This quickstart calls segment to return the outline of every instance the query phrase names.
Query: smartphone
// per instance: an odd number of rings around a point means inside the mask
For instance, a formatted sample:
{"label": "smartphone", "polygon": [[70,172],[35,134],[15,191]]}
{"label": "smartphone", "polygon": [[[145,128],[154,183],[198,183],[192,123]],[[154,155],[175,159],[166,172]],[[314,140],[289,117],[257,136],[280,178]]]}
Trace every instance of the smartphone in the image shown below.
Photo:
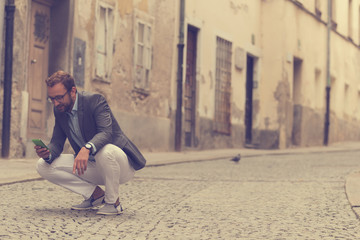
{"label": "smartphone", "polygon": [[33,143],[38,146],[42,146],[40,147],[45,148],[49,150],[49,148],[45,145],[41,139],[32,139]]}

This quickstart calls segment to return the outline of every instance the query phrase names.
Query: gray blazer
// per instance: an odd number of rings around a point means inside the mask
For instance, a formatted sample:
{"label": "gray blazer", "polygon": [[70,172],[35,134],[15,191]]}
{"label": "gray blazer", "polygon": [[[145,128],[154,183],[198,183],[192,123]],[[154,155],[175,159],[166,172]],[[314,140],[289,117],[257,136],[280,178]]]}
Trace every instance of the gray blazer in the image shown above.
{"label": "gray blazer", "polygon": [[[113,144],[121,148],[127,155],[130,163],[136,171],[145,166],[146,160],[138,149],[126,136],[121,129],[116,119],[115,119],[107,102],[103,96],[99,94],[95,94],[87,92],[78,92],[78,117],[80,129],[85,142],[92,142],[95,146],[97,151],[107,144]],[[80,151],[81,146],[79,147],[71,137],[70,130],[68,124],[68,118],[66,113],[57,111],[54,107],[55,123],[52,137],[49,146],[51,157],[48,162],[50,163],[60,155],[63,149],[66,138],[68,138],[70,143],[76,154]]]}

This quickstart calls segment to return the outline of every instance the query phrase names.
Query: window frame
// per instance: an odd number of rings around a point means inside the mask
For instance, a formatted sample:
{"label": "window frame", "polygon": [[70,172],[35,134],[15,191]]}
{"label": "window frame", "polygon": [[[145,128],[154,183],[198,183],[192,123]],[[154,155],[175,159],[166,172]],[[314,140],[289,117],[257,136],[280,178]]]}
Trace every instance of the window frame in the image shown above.
{"label": "window frame", "polygon": [[[154,18],[145,13],[135,9],[134,14],[134,41],[133,72],[133,85],[134,91],[146,96],[150,94],[150,87],[152,71],[153,57],[153,49],[154,41],[153,43],[154,33]],[[139,30],[140,26],[144,26],[143,27],[142,39],[139,39]],[[142,55],[141,60],[139,63],[140,53],[140,47],[142,47]],[[139,66],[141,69],[141,73],[139,73]]]}
{"label": "window frame", "polygon": [[[221,134],[227,135],[231,135],[231,101],[232,89],[231,85],[232,65],[232,58],[233,52],[232,47],[233,43],[219,36],[216,36],[216,53],[215,60],[216,58],[215,81],[215,96],[214,119],[214,131]],[[224,43],[224,45],[218,45],[220,44]]]}
{"label": "window frame", "polygon": [[[149,90],[150,74],[152,66],[152,26],[144,21],[137,19],[135,29],[135,39],[134,66],[135,76],[134,83],[134,87],[140,90],[147,91]],[[139,83],[138,79],[139,76],[138,71],[139,67],[143,68],[140,74],[141,79]],[[141,26],[143,26],[142,39],[140,39],[140,30],[139,32]],[[140,54],[142,55],[140,58]]]}
{"label": "window frame", "polygon": [[[109,83],[111,82],[112,64],[115,30],[115,7],[107,3],[102,1],[97,2],[96,14],[95,31],[94,54],[95,62],[94,75],[96,80],[98,80]],[[100,52],[98,47],[99,43],[99,36],[101,36],[104,35],[104,45],[105,43],[104,51]],[[99,66],[99,55],[103,55],[103,60],[102,64],[104,65],[101,73],[100,71]],[[100,26],[102,23],[100,14],[101,14],[102,9],[105,9],[105,13],[104,22],[105,26]],[[100,27],[104,27],[104,31],[100,31]]]}

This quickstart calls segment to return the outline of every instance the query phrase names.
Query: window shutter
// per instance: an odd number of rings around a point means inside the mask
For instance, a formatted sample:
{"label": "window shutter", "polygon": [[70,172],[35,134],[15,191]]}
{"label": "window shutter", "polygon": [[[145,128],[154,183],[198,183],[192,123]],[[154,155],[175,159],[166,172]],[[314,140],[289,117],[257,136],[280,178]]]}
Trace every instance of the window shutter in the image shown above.
{"label": "window shutter", "polygon": [[114,23],[115,20],[113,7],[100,1],[97,9],[96,20],[96,30],[95,28],[96,36],[96,44],[95,42],[96,55],[95,64],[96,62],[95,73],[96,77],[102,80],[106,81],[110,81],[112,66],[113,39]]}
{"label": "window shutter", "polygon": [[135,90],[142,94],[147,95],[149,90],[151,72],[152,64],[152,38],[154,18],[146,13],[139,11],[134,11],[134,18],[135,16],[134,25],[134,74],[134,86]]}

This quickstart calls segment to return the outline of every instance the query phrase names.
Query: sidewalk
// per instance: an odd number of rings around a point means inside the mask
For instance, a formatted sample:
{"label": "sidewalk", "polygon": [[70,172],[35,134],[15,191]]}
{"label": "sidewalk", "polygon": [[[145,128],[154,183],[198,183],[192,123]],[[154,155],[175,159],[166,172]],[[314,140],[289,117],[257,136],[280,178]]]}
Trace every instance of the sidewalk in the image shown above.
{"label": "sidewalk", "polygon": [[[345,142],[343,143],[337,143],[327,147],[321,146],[317,147],[299,148],[291,148],[280,150],[270,150],[248,149],[245,148],[241,149],[222,149],[198,151],[176,152],[144,152],[144,155],[147,160],[147,167],[188,162],[214,160],[227,158],[231,158],[240,153],[242,158],[257,156],[268,155],[298,154],[316,152],[347,151],[353,151],[360,150],[360,142]],[[35,168],[38,158],[34,159],[0,159],[0,185],[8,184],[18,182],[40,179],[40,177],[37,173]],[[360,174],[360,168],[359,172],[352,174],[350,180],[351,180]],[[360,196],[357,205],[360,206]]]}
{"label": "sidewalk", "polygon": [[[147,160],[147,167],[157,166],[187,162],[204,161],[231,158],[240,153],[242,159],[250,157],[266,155],[274,155],[295,154],[328,152],[349,151],[360,151],[360,142],[343,142],[341,143],[336,143],[326,147],[322,146],[317,147],[299,148],[291,148],[279,150],[240,149],[223,149],[199,151],[175,152],[158,152],[154,153],[150,152],[144,152],[144,155]],[[38,159],[0,159],[0,186],[2,185],[25,181],[38,180],[42,178],[37,173],[35,167]],[[347,176],[345,186],[346,193],[351,206],[359,218],[360,216],[360,168],[356,171]]]}

